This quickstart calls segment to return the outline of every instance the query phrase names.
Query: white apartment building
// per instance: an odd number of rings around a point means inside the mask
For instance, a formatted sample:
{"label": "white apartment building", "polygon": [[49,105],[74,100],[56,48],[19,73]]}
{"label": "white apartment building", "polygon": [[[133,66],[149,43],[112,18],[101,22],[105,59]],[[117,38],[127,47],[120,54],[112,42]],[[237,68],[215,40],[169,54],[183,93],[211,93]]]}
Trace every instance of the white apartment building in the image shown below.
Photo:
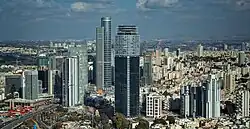
{"label": "white apartment building", "polygon": [[147,94],[146,101],[146,116],[149,117],[157,118],[161,117],[162,113],[162,100],[163,96],[159,95],[156,93],[152,93],[148,95]]}

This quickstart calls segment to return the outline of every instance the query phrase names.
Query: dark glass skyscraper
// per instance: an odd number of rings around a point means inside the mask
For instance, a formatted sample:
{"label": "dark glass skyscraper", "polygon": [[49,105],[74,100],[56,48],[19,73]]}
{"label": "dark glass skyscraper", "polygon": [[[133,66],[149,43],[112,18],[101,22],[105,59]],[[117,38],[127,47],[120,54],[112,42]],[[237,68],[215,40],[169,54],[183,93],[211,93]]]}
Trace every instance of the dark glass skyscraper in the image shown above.
{"label": "dark glass skyscraper", "polygon": [[133,117],[139,115],[139,95],[140,69],[139,65],[140,61],[140,42],[139,44],[140,39],[137,31],[137,27],[132,25],[125,25],[121,26],[118,26],[117,37],[116,35],[115,54],[115,106],[116,112],[119,112],[123,114],[127,117]]}

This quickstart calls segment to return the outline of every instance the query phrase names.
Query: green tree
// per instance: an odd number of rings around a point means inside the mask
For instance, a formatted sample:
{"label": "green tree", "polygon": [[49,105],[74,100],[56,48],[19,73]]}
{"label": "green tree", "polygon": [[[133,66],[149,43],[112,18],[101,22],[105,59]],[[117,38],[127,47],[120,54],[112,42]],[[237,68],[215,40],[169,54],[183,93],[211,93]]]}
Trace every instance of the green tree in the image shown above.
{"label": "green tree", "polygon": [[115,124],[118,129],[125,129],[129,127],[129,121],[127,120],[126,119],[124,115],[120,113],[116,113],[116,115],[114,119]]}
{"label": "green tree", "polygon": [[168,122],[169,120],[169,124],[175,124],[175,118],[172,116],[168,116],[167,119]]}
{"label": "green tree", "polygon": [[155,119],[153,123],[153,125],[159,124],[166,125],[167,125],[167,122],[163,119]]}
{"label": "green tree", "polygon": [[136,127],[135,129],[149,129],[149,122],[141,118],[138,118],[137,120],[139,123]]}

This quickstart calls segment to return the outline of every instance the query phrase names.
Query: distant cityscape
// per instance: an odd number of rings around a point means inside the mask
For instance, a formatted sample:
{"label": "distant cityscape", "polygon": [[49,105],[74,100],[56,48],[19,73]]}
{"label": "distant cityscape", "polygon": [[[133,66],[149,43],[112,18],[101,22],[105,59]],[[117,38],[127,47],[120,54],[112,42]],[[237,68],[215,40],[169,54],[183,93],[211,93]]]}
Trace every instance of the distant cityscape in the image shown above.
{"label": "distant cityscape", "polygon": [[183,41],[163,39],[154,39],[147,41],[141,41],[140,28],[135,25],[117,25],[116,36],[112,36],[112,17],[101,17],[99,26],[95,28],[95,38],[91,40],[69,40],[33,41],[17,40],[0,42],[0,129],[53,129],[171,129],[246,129],[250,127],[250,40],[201,40]]}

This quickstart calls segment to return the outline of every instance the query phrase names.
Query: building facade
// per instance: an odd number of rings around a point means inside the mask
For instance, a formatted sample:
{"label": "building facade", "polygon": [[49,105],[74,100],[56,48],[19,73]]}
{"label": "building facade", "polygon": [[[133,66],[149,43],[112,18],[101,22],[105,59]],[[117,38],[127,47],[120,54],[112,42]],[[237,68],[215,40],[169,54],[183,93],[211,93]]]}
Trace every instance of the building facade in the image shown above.
{"label": "building facade", "polygon": [[160,118],[162,115],[162,102],[163,100],[161,95],[155,94],[149,94],[148,96],[147,94],[146,101],[146,115],[147,117]]}
{"label": "building facade", "polygon": [[[102,69],[99,71],[97,70],[98,73],[96,74],[101,74],[102,76],[96,78],[97,84],[98,89],[109,89],[112,85],[112,76],[111,57],[111,35],[111,17],[105,17],[101,18],[101,27],[98,27],[96,30],[96,36],[97,46],[96,44],[97,50],[96,49],[97,57],[97,69]],[[102,72],[104,73],[99,73]]]}
{"label": "building facade", "polygon": [[5,75],[4,82],[5,80],[5,91],[4,89],[5,96],[8,96],[8,94],[12,94],[12,96],[14,92],[19,92],[19,95],[22,95],[22,85],[23,87],[22,79],[22,75],[20,74],[12,74],[8,75]]}
{"label": "building facade", "polygon": [[139,44],[140,39],[137,31],[137,27],[132,25],[124,26],[118,26],[117,37],[116,35],[115,54],[115,108],[117,112],[123,113],[126,117],[131,117],[140,115],[139,114],[139,96],[140,74],[140,56],[139,58],[140,52],[140,42]]}
{"label": "building facade", "polygon": [[153,80],[152,79],[152,59],[151,55],[145,55],[144,58],[143,72],[144,84],[147,85],[151,85]]}
{"label": "building facade", "polygon": [[23,99],[27,99],[31,100],[38,99],[39,89],[38,73],[38,71],[34,70],[35,71],[28,70],[26,71],[24,71],[23,74],[23,91],[22,93]]}
{"label": "building facade", "polygon": [[78,104],[80,104],[79,97],[79,62],[78,57],[74,56],[75,57],[71,57],[65,58],[65,61],[63,65],[62,78],[63,82],[62,80],[62,104],[65,106],[75,106]]}
{"label": "building facade", "polygon": [[79,61],[78,64],[79,62],[79,98],[80,104],[84,104],[84,99],[85,91],[88,85],[88,60],[87,49],[87,45],[85,44],[81,44],[83,45],[76,45],[76,47],[71,47],[69,48],[69,52],[70,56],[77,56]]}
{"label": "building facade", "polygon": [[221,89],[221,85],[220,85],[218,77],[215,75],[209,75],[206,87],[205,96],[206,94],[206,118],[220,117],[220,98],[221,92],[220,94]]}
{"label": "building facade", "polygon": [[198,57],[202,57],[203,55],[203,47],[200,43],[197,48],[197,55]]}
{"label": "building facade", "polygon": [[104,87],[104,27],[97,27],[96,30],[96,54],[97,52],[96,57],[96,83],[97,89],[103,89]]}

